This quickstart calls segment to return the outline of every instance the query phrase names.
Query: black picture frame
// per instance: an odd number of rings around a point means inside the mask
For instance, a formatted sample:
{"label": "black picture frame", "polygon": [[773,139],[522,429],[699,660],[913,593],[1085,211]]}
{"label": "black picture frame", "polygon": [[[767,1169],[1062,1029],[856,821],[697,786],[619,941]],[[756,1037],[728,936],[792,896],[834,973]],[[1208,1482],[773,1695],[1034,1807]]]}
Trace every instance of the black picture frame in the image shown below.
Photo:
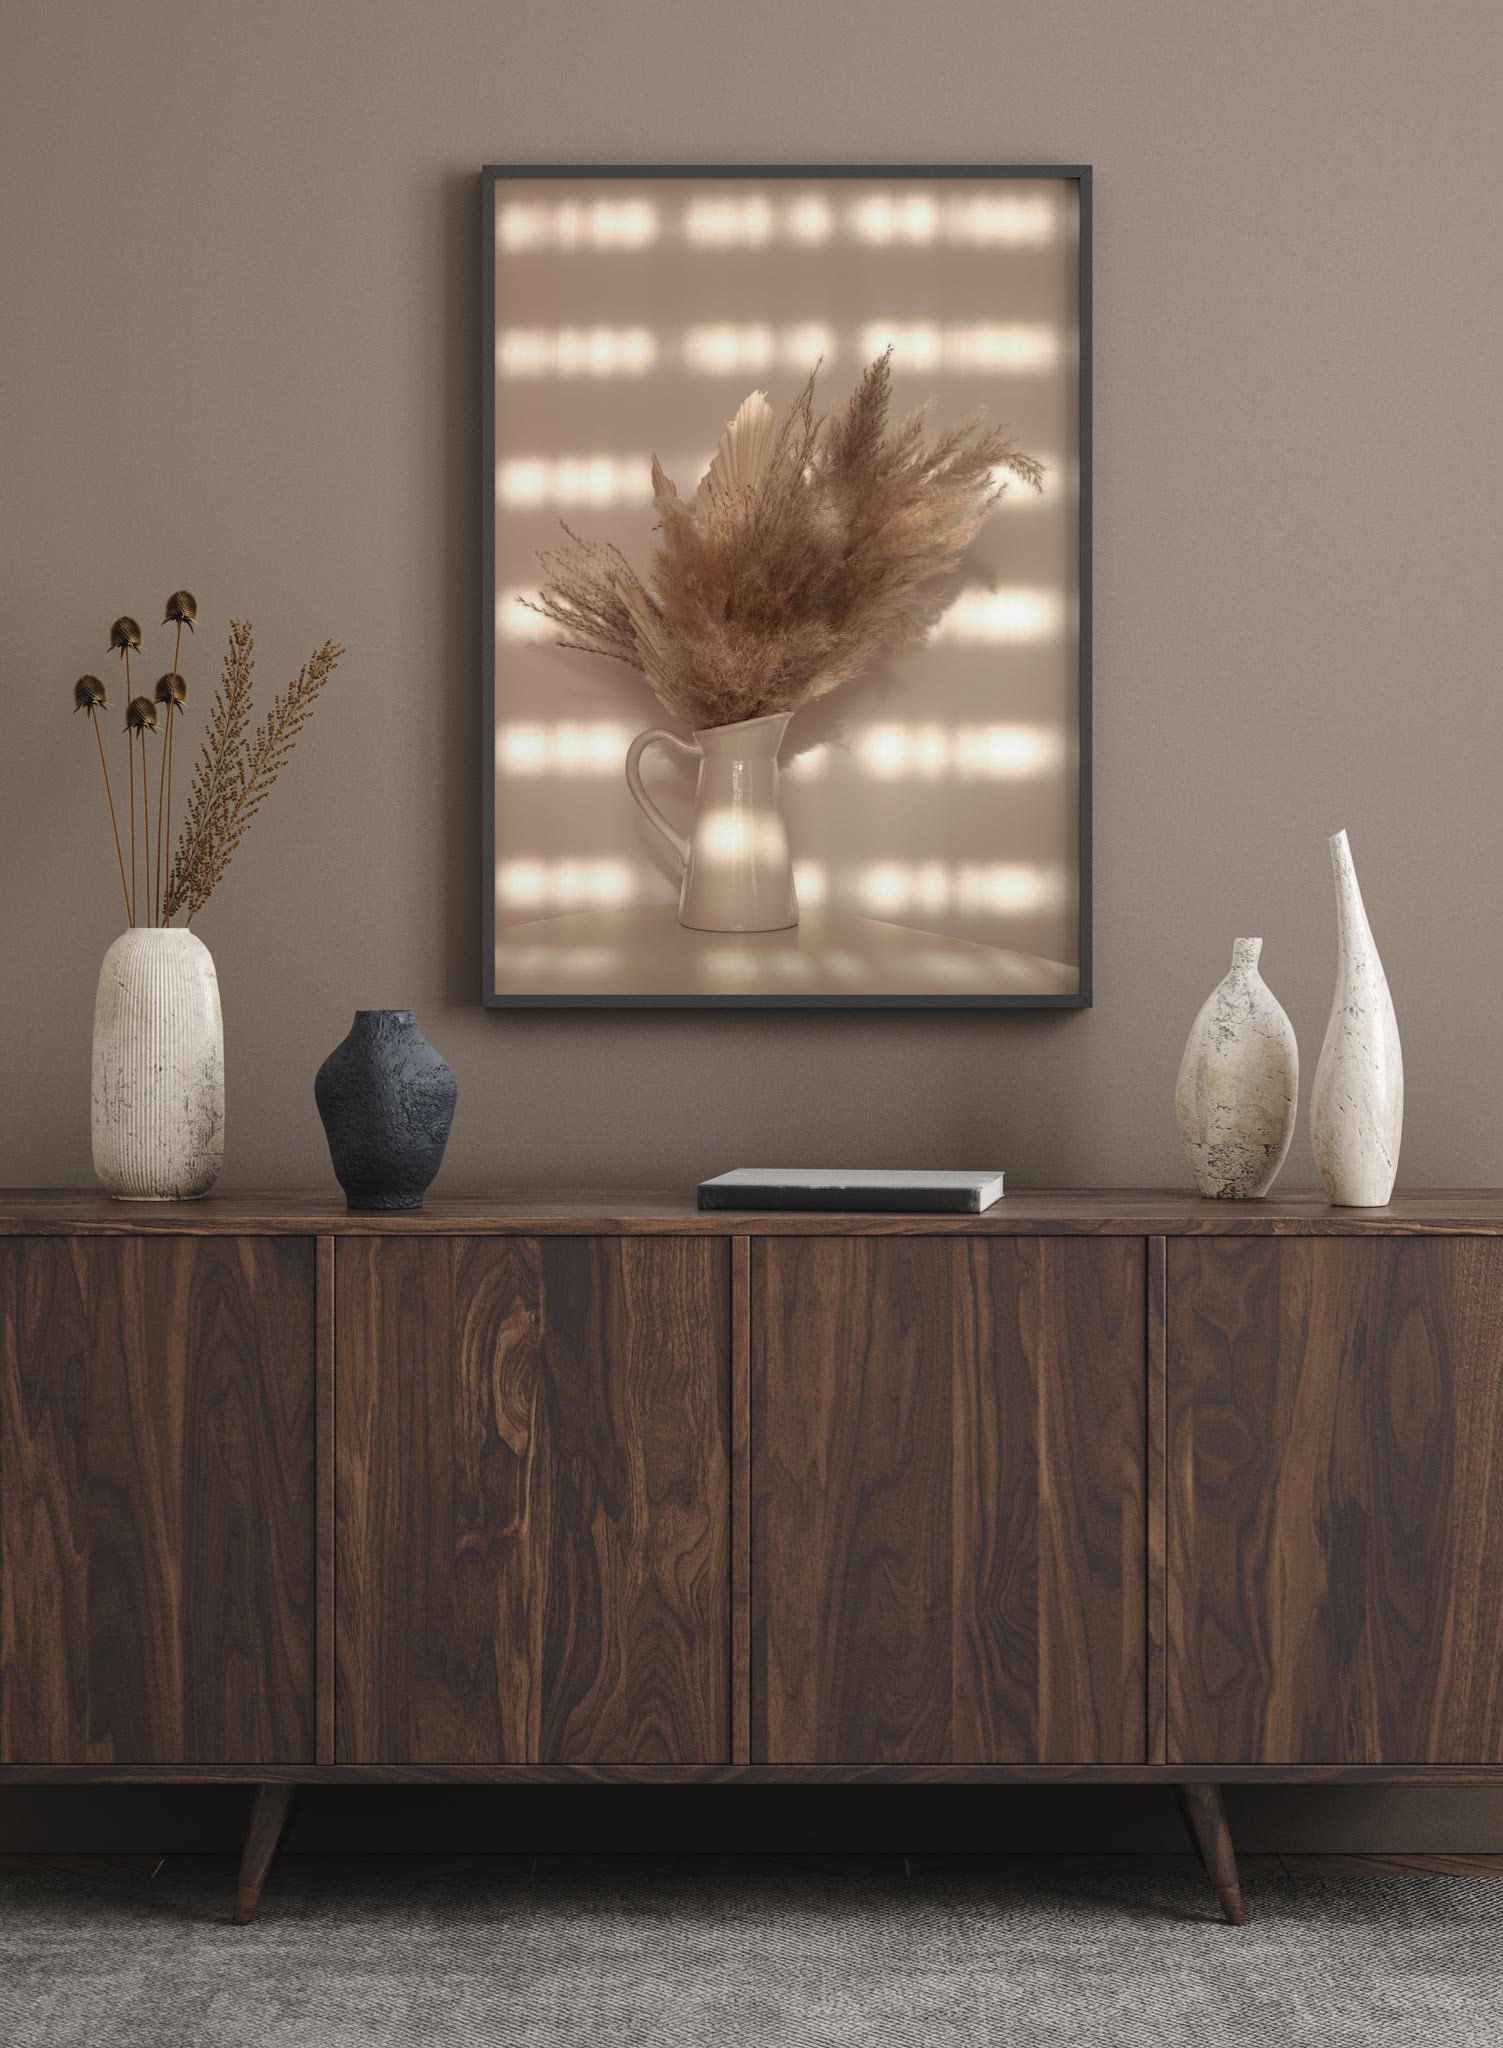
{"label": "black picture frame", "polygon": [[[1092,166],[1056,164],[968,165],[887,164],[621,165],[484,165],[480,189],[481,303],[482,821],[484,872],[488,879],[482,902],[482,994],[485,1007],[500,1010],[599,1009],[864,1010],[1088,1009],[1093,1006],[1092,681],[1092,429],[1093,271]],[[1012,995],[935,993],[922,995],[781,994],[665,995],[629,993],[552,995],[498,991],[495,984],[495,861],[496,518],[495,443],[496,187],[503,180],[781,178],[1061,180],[1077,183],[1079,207],[1079,481],[1078,504],[1079,622],[1078,790],[1079,993]]]}

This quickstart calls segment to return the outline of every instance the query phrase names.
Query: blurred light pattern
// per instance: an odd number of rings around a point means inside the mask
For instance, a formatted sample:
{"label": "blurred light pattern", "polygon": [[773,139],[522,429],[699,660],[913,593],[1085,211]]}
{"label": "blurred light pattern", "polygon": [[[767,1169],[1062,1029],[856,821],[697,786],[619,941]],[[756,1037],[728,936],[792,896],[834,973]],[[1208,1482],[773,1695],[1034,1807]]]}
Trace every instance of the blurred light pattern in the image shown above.
{"label": "blurred light pattern", "polygon": [[858,756],[869,772],[886,780],[917,774],[931,779],[944,773],[950,764],[950,736],[943,726],[905,727],[894,723],[870,728],[857,739],[856,748]]}
{"label": "blurred light pattern", "polygon": [[774,234],[774,215],[771,203],[763,193],[726,197],[702,197],[691,202],[684,215],[684,236],[691,246],[726,248],[757,248],[766,244]]}
{"label": "blurred light pattern", "polygon": [[879,862],[866,867],[861,879],[862,902],[875,913],[917,909],[939,911],[949,907],[952,894],[952,874],[948,864],[938,860],[921,862]]}
{"label": "blurred light pattern", "polygon": [[702,969],[709,980],[723,986],[753,986],[761,977],[762,970],[757,953],[727,946],[707,948],[702,958]]}
{"label": "blurred light pattern", "polygon": [[859,955],[839,948],[827,951],[821,956],[823,968],[827,974],[838,980],[852,981],[863,978],[867,971],[866,964]]}
{"label": "blurred light pattern", "polygon": [[546,503],[607,505],[617,503],[642,504],[652,500],[651,458],[644,456],[585,455],[574,457],[513,458],[499,465],[497,476],[497,501],[512,506],[532,506]]}
{"label": "blurred light pattern", "polygon": [[[497,502],[508,507],[531,507],[544,504],[643,505],[652,503],[651,453],[614,455],[603,453],[556,457],[536,456],[510,458],[497,466]],[[1012,479],[1005,468],[994,471],[996,484],[1007,487],[1000,506],[1009,510],[1037,507],[1043,502],[1039,494]],[[664,458],[665,472],[677,481],[698,480],[710,466],[712,454]],[[1046,489],[1056,494],[1061,487],[1056,464],[1043,457],[1048,474]]]}
{"label": "blurred light pattern", "polygon": [[818,322],[807,322],[783,328],[779,340],[779,357],[781,365],[806,373],[819,362],[826,368],[838,358],[839,347],[836,335],[830,327]]}
{"label": "blurred light pattern", "polygon": [[983,194],[966,197],[951,197],[944,209],[944,236],[949,242],[977,246],[1046,246],[1056,239],[1059,222],[1053,201],[1041,196],[1000,196]]}
{"label": "blurred light pattern", "polygon": [[607,377],[644,375],[655,366],[658,345],[651,331],[643,327],[539,328],[508,328],[499,333],[496,358],[500,374],[509,377]]}
{"label": "blurred light pattern", "polygon": [[819,194],[809,193],[788,204],[784,217],[788,239],[804,246],[818,246],[827,241],[833,229],[834,219],[832,209]]}
{"label": "blurred light pattern", "polygon": [[857,240],[882,245],[893,243],[926,244],[936,239],[940,229],[941,211],[934,197],[926,192],[906,192],[901,195],[875,194],[859,200],[852,208],[848,219]]}
{"label": "blurred light pattern", "polygon": [[519,776],[616,774],[624,772],[624,761],[631,734],[625,726],[599,721],[566,721],[558,722],[498,723],[497,748],[499,763],[508,773]]}
{"label": "blurred light pattern", "polygon": [[498,635],[511,640],[531,642],[538,634],[556,632],[552,622],[527,609],[523,601],[536,602],[540,593],[536,587],[525,590],[515,589],[497,593],[496,622]]}
{"label": "blurred light pattern", "polygon": [[1034,911],[1058,900],[1063,891],[1063,877],[1049,865],[1026,863],[953,863],[930,860],[919,862],[883,861],[866,865],[855,877],[858,897],[870,914],[880,916],[898,913],[957,911],[986,916]]}
{"label": "blurred light pattern", "polygon": [[711,867],[744,867],[755,861],[776,861],[786,855],[787,838],[779,816],[765,811],[727,806],[706,809],[697,818],[694,830],[695,860]]}
{"label": "blurred light pattern", "polygon": [[1052,371],[1059,363],[1060,347],[1057,331],[1048,323],[988,322],[947,325],[934,322],[903,322],[880,320],[867,323],[861,332],[861,353],[867,361],[892,346],[894,369],[901,372],[973,373],[978,372],[1030,374]]}
{"label": "blurred light pattern", "polygon": [[871,194],[853,203],[847,220],[856,240],[876,245],[925,245],[939,241],[977,246],[1046,246],[1056,237],[1056,215],[1050,202],[1041,196],[999,197],[988,195],[951,196],[941,200],[931,193],[907,192],[900,194]]}
{"label": "blurred light pattern", "polygon": [[1064,629],[1064,604],[1060,592],[1042,588],[1012,587],[993,592],[962,591],[930,632],[929,642],[988,643],[1031,641],[1057,638]]}
{"label": "blurred light pattern", "polygon": [[868,772],[881,779],[911,778],[932,780],[948,776],[963,780],[1012,780],[1052,772],[1064,757],[1063,734],[1056,728],[1024,724],[968,725],[952,728],[936,723],[919,726],[885,723],[861,730],[855,741],[856,755]]}
{"label": "blurred light pattern", "polygon": [[[871,246],[923,246],[939,243],[973,246],[1043,247],[1054,241],[1059,225],[1051,202],[1041,195],[942,194],[941,190],[866,193],[843,209],[838,225],[847,238]],[[657,204],[640,196],[615,200],[506,203],[498,212],[497,245],[507,253],[636,251],[655,245],[664,235],[665,221]],[[828,242],[837,230],[837,213],[820,193],[806,192],[776,202],[765,191],[697,197],[667,224],[692,249],[762,249],[775,240],[815,248]]]}
{"label": "blurred light pattern", "polygon": [[[653,502],[651,454],[588,454],[570,457],[529,456],[509,459],[497,466],[497,503],[510,508],[529,508],[540,505],[648,505]],[[665,473],[690,490],[709,469],[714,451],[664,458]]]}
{"label": "blurred light pattern", "polygon": [[1040,507],[1047,497],[1050,501],[1057,501],[1063,492],[1073,494],[1077,479],[1073,464],[1068,469],[1056,457],[1037,453],[1030,445],[1026,451],[1037,456],[1045,471],[1043,494],[1017,479],[1005,467],[998,467],[992,472],[994,484],[1004,492],[997,509],[1009,512]]}
{"label": "blurred light pattern", "polygon": [[811,860],[796,860],[793,865],[795,892],[801,909],[815,909],[823,906],[828,900],[828,874],[823,862]]}
{"label": "blurred light pattern", "polygon": [[807,373],[821,357],[827,365],[836,359],[836,341],[831,329],[818,323],[803,323],[776,330],[765,324],[718,323],[692,327],[686,331],[683,344],[684,363],[692,372],[704,375],[765,372],[780,367]]}
{"label": "blurred light pattern", "polygon": [[656,241],[660,225],[657,205],[643,199],[628,199],[617,202],[511,203],[501,207],[498,219],[498,244],[508,254],[542,250],[586,250],[639,249]]}
{"label": "blurred light pattern", "polygon": [[[869,321],[859,332],[860,355],[868,361],[892,347],[895,370],[908,373],[949,374],[1035,374],[1055,369],[1060,354],[1057,331],[1045,323],[978,323],[950,326],[930,322],[906,323]],[[504,329],[498,338],[497,362],[500,375],[512,378],[569,377],[635,377],[651,373],[661,362],[660,337],[647,327]],[[811,320],[776,329],[765,323],[710,323],[689,327],[682,336],[682,360],[691,373],[707,375],[766,372],[778,368],[807,373],[819,359],[827,368],[840,358],[839,338],[828,325]]]}
{"label": "blurred light pattern", "polygon": [[634,900],[637,884],[631,869],[624,861],[608,859],[533,859],[510,859],[498,865],[497,886],[499,898],[507,903],[552,911],[621,906]]}
{"label": "blurred light pattern", "polygon": [[[545,504],[644,505],[652,502],[651,453],[615,455],[602,453],[552,458],[544,456],[513,457],[497,466],[497,503],[512,507],[530,507]],[[998,509],[1015,510],[1040,506],[1040,495],[1011,477],[1007,469],[994,470],[995,483],[1006,490]],[[710,467],[712,452],[697,455],[662,458],[665,472],[677,481],[698,480]],[[1062,486],[1058,466],[1048,458],[1042,458],[1047,473],[1046,490],[1057,495]]]}
{"label": "blurred light pattern", "polygon": [[[644,376],[661,366],[665,352],[659,335],[645,328],[504,329],[497,342],[498,372],[505,378],[579,377],[607,378]],[[698,375],[763,374],[780,368],[806,375],[820,359],[826,367],[839,357],[838,339],[832,329],[819,322],[794,323],[778,329],[764,323],[719,322],[693,326],[684,331],[678,351],[687,370]]]}
{"label": "blurred light pattern", "polygon": [[[953,181],[838,184],[789,178],[717,183],[498,196],[496,245],[514,264],[496,337],[499,411],[510,419],[495,470],[497,521],[497,640],[550,649],[560,629],[518,603],[535,558],[558,516],[638,552],[652,523],[652,436],[678,441],[661,459],[687,497],[711,459],[684,457],[688,431],[703,432],[757,384],[785,403],[816,361],[857,366],[891,345],[905,405],[934,392],[944,420],[987,399],[1046,467],[1043,498],[998,470],[1006,518],[1043,506],[1037,525],[1014,526],[988,558],[1018,583],[962,589],[932,629],[934,692],[902,697],[880,684],[837,718],[810,717],[811,746],[794,726],[782,767],[803,931],[693,941],[708,979],[728,996],[755,992],[769,978],[786,989],[866,990],[875,970],[853,915],[933,987],[959,994],[996,987],[988,945],[1047,955],[1066,950],[1076,885],[1069,804],[1075,728],[1037,716],[1072,657],[1073,579],[1061,535],[1080,495],[1069,422],[1075,364],[1071,216],[1051,189]],[[604,665],[568,658],[564,699],[538,657],[505,651],[497,669],[496,775],[504,779],[506,838],[496,861],[497,974],[572,989],[649,986],[638,937],[670,918],[675,881],[633,847],[622,769],[632,734],[653,718],[607,688]],[[747,857],[743,824],[729,811],[700,821],[700,856],[733,863]],[[1019,251],[1018,260],[986,261],[985,250]],[[896,317],[862,317],[873,302]]]}
{"label": "blurred light pattern", "polygon": [[955,900],[960,910],[983,914],[1026,912],[1042,908],[1058,900],[1064,892],[1064,877],[1058,870],[1038,863],[959,863],[955,871]]}
{"label": "blurred light pattern", "polygon": [[620,969],[625,957],[621,948],[601,945],[569,946],[546,942],[511,944],[498,939],[494,955],[498,971],[504,968],[521,976],[544,974],[580,979],[595,978]]}

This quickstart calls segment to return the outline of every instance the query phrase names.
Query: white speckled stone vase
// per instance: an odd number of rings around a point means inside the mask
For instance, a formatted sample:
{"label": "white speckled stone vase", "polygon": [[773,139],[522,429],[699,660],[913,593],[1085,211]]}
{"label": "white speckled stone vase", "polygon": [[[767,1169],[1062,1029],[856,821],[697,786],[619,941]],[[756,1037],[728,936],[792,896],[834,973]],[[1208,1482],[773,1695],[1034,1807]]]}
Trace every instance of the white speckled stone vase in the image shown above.
{"label": "white speckled stone vase", "polygon": [[1337,896],[1339,956],[1333,1005],[1317,1069],[1312,1102],[1312,1139],[1317,1164],[1332,1204],[1361,1207],[1385,1206],[1392,1194],[1399,1156],[1403,1113],[1403,1069],[1399,1036],[1386,976],[1369,928],[1345,830],[1329,840]]}
{"label": "white speckled stone vase", "polygon": [[101,967],[94,1022],[92,1078],[92,1140],[94,1168],[101,1182],[116,1198],[140,1200],[192,1199],[203,1196],[215,1182],[223,1163],[224,1103],[222,1021],[216,973],[210,951],[187,929],[137,929],[122,934],[108,949]]}
{"label": "white speckled stone vase", "polygon": [[1176,1117],[1197,1187],[1202,1196],[1223,1199],[1250,1199],[1264,1197],[1284,1162],[1295,1127],[1298,1090],[1298,1051],[1290,1020],[1258,972],[1261,938],[1237,938],[1230,972],[1198,1012],[1184,1051],[1176,1091]]}

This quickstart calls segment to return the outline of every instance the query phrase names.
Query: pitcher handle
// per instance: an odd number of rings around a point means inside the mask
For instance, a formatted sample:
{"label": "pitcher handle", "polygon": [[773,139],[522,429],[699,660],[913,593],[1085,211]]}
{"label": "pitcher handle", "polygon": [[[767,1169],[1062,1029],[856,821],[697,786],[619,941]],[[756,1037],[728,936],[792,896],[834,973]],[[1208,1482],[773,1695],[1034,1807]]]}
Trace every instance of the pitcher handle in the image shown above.
{"label": "pitcher handle", "polygon": [[648,819],[675,851],[682,865],[687,867],[690,859],[690,842],[668,820],[644,788],[639,769],[640,758],[645,749],[654,742],[662,743],[696,762],[702,759],[698,748],[666,729],[650,729],[638,735],[631,743],[625,760],[625,775],[631,795]]}

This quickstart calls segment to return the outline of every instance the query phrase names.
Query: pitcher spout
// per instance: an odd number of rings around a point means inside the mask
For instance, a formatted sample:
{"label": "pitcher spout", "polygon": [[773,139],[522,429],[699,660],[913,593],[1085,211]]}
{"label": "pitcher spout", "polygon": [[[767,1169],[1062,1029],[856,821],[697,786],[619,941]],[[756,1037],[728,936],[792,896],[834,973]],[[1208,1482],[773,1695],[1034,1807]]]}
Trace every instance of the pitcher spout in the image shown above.
{"label": "pitcher spout", "polygon": [[762,759],[776,759],[793,713],[778,712],[722,726],[697,729],[694,736],[704,757],[728,756]]}

